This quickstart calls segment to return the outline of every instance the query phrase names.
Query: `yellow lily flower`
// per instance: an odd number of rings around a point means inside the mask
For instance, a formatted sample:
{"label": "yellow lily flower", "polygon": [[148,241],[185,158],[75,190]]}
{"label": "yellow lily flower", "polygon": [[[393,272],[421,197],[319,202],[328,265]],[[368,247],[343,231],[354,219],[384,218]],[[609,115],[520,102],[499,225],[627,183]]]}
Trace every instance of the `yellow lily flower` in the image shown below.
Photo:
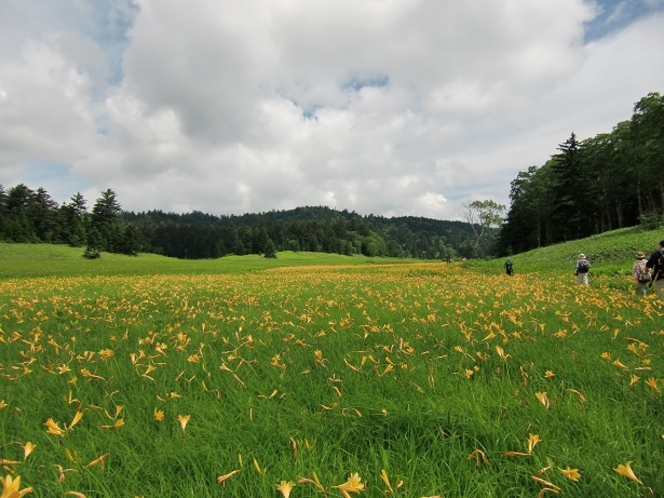
{"label": "yellow lily flower", "polygon": [[364,485],[361,481],[361,477],[357,473],[353,473],[348,479],[345,483],[337,486],[332,487],[339,489],[345,498],[350,498],[348,493],[357,493],[364,490]]}
{"label": "yellow lily flower", "polygon": [[59,427],[57,423],[51,418],[49,418],[44,424],[47,428],[47,433],[53,435],[59,436],[60,437],[64,437],[65,433],[65,431]]}
{"label": "yellow lily flower", "polygon": [[536,392],[535,394],[537,398],[544,407],[548,409],[550,405],[550,403],[546,392]]}
{"label": "yellow lily flower", "polygon": [[638,482],[639,484],[643,484],[636,476],[634,472],[631,467],[631,461],[629,461],[624,465],[620,464],[617,468],[613,469],[616,472],[631,480]]}
{"label": "yellow lily flower", "polygon": [[34,444],[30,442],[28,442],[23,446],[24,452],[24,459],[28,459],[26,458],[33,452],[37,445]]}
{"label": "yellow lily flower", "polygon": [[577,396],[582,402],[586,402],[587,401],[584,395],[578,391],[573,389],[566,389],[566,391],[571,392]]}
{"label": "yellow lily flower", "polygon": [[91,379],[95,379],[104,381],[105,380],[104,378],[91,373],[89,369],[85,368],[80,370],[81,374],[85,377]]}
{"label": "yellow lily flower", "polygon": [[77,411],[71,423],[68,427],[69,431],[70,430],[82,419],[83,415],[83,413],[79,411]]}
{"label": "yellow lily flower", "polygon": [[20,483],[21,477],[17,476],[14,480],[9,474],[4,479],[0,479],[0,483],[2,483],[3,487],[2,495],[0,495],[0,498],[20,498],[25,495],[33,492],[33,488],[26,488],[20,491]]}
{"label": "yellow lily flower", "polygon": [[240,472],[240,470],[235,470],[228,473],[224,475],[221,475],[217,477],[217,482],[221,484],[223,484],[227,479]]}
{"label": "yellow lily flower", "polygon": [[123,426],[125,422],[124,423],[124,419],[119,419],[112,425],[101,425],[100,428],[105,429],[117,429]]}
{"label": "yellow lily flower", "polygon": [[550,482],[536,476],[531,476],[531,479],[547,487],[544,489],[548,488],[551,492],[558,493],[561,491],[561,488]]}
{"label": "yellow lily flower", "polygon": [[290,481],[281,481],[281,483],[280,484],[276,486],[277,490],[281,492],[284,498],[289,498],[292,489],[296,484]]}
{"label": "yellow lily flower", "polygon": [[104,468],[104,463],[105,459],[109,456],[110,453],[106,453],[101,456],[87,464],[84,468],[88,468],[96,465],[101,464],[101,467]]}
{"label": "yellow lily flower", "polygon": [[652,388],[654,390],[658,392],[660,392],[658,385],[658,380],[653,377],[650,377],[646,382],[646,384]]}
{"label": "yellow lily flower", "polygon": [[542,441],[539,435],[534,435],[529,433],[528,444],[528,453],[532,453],[532,451],[537,444]]}
{"label": "yellow lily flower", "polygon": [[186,429],[186,427],[191,417],[190,415],[178,415],[178,420],[180,424],[183,431],[184,433]]}
{"label": "yellow lily flower", "polygon": [[393,493],[394,491],[389,480],[387,473],[384,468],[383,470],[382,468],[380,475],[381,480],[384,482],[387,487],[388,487],[389,491]]}
{"label": "yellow lily flower", "polygon": [[569,466],[565,469],[559,469],[562,474],[569,479],[574,481],[576,482],[580,479],[580,474],[577,469],[571,469]]}
{"label": "yellow lily flower", "polygon": [[621,362],[620,361],[619,359],[616,359],[612,364],[618,367],[623,369],[628,370],[628,367]]}

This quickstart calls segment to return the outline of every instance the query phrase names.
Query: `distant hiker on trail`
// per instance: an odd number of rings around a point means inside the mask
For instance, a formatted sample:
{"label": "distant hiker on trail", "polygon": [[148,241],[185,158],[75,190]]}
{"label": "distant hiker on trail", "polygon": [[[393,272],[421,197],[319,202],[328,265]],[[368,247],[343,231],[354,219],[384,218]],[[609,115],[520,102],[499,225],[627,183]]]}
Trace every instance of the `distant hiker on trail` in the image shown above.
{"label": "distant hiker on trail", "polygon": [[654,251],[646,263],[646,268],[651,269],[652,273],[652,279],[649,285],[652,286],[654,282],[656,289],[658,298],[664,299],[664,240],[660,241],[658,250]]}
{"label": "distant hiker on trail", "polygon": [[584,253],[580,253],[578,257],[574,270],[574,275],[576,276],[577,284],[582,285],[589,285],[589,281],[588,274],[591,264]]}
{"label": "distant hiker on trail", "polygon": [[505,266],[506,274],[510,276],[514,275],[513,274],[513,264],[510,259],[507,259],[507,260],[504,265]]}
{"label": "distant hiker on trail", "polygon": [[651,270],[646,267],[646,253],[639,251],[641,252],[636,253],[636,260],[632,269],[632,274],[637,283],[637,294],[643,296],[647,295],[647,285],[651,280]]}

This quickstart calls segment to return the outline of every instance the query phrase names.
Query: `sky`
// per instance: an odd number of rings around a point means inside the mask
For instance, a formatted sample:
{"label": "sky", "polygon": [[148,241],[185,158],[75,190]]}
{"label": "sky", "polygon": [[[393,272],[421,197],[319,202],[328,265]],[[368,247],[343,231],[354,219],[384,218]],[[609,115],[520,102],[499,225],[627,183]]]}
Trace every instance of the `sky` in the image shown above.
{"label": "sky", "polygon": [[124,210],[137,212],[155,209],[178,213],[200,211],[217,216],[319,206],[389,217],[407,215],[449,220],[461,218],[460,205],[489,198],[509,207],[510,181],[531,165],[542,166],[573,131],[580,140],[611,131],[617,123],[631,118],[634,103],[651,92],[664,92],[664,0],[190,0],[0,0],[0,185],[7,189],[22,183],[33,189],[44,187],[58,204],[81,192],[91,208],[101,192],[112,188]]}

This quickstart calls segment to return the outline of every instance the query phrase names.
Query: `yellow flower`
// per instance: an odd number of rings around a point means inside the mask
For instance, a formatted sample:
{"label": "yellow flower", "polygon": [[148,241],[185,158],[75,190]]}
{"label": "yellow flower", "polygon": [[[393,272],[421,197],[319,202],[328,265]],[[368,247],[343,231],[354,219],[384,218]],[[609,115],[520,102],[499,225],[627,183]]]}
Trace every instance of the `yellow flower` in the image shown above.
{"label": "yellow flower", "polygon": [[646,384],[652,388],[654,390],[658,392],[660,392],[658,385],[658,380],[653,377],[650,377],[646,382]]}
{"label": "yellow flower", "polygon": [[22,477],[18,476],[14,479],[9,475],[4,478],[0,480],[3,486],[3,491],[1,496],[0,494],[0,498],[19,498],[25,495],[33,492],[33,488],[26,488],[20,491],[20,481]]}
{"label": "yellow flower", "polygon": [[72,429],[82,418],[83,417],[83,413],[79,411],[78,410],[68,428],[68,429]]}
{"label": "yellow flower", "polygon": [[389,480],[387,473],[384,468],[383,470],[382,468],[380,475],[381,480],[385,483],[389,490],[393,493],[394,491]]}
{"label": "yellow flower", "polygon": [[28,442],[23,446],[24,450],[24,459],[28,459],[26,458],[33,452],[36,447],[36,445],[30,442]]}
{"label": "yellow flower", "polygon": [[289,498],[292,489],[295,485],[296,484],[290,481],[281,481],[281,483],[280,484],[276,486],[277,490],[281,492],[284,498]]}
{"label": "yellow flower", "polygon": [[164,416],[164,411],[155,409],[154,412],[154,418],[157,422],[161,422],[163,420]]}
{"label": "yellow flower", "polygon": [[574,481],[578,481],[580,477],[580,472],[579,474],[578,469],[571,469],[569,466],[565,469],[559,469],[562,474],[569,479],[570,479]]}
{"label": "yellow flower", "polygon": [[568,389],[565,391],[571,392],[577,396],[582,402],[586,402],[587,401],[584,395],[578,391],[573,389]]}
{"label": "yellow flower", "polygon": [[619,359],[616,359],[612,364],[620,368],[624,369],[628,369],[628,367],[623,364]]}
{"label": "yellow flower", "polygon": [[345,483],[337,486],[332,487],[339,489],[345,498],[349,498],[349,493],[358,493],[364,489],[364,485],[361,481],[361,477],[357,473],[353,473],[348,479]]}
{"label": "yellow flower", "polygon": [[119,419],[112,425],[101,425],[100,428],[105,429],[117,429],[121,427],[125,424],[124,419]]}
{"label": "yellow flower", "polygon": [[545,373],[545,377],[548,378],[552,378],[556,375],[551,370],[547,370]]}
{"label": "yellow flower", "polygon": [[88,468],[96,465],[101,464],[101,467],[104,468],[104,463],[105,459],[109,456],[110,453],[106,453],[101,456],[87,464],[84,468]]}
{"label": "yellow flower", "polygon": [[227,479],[240,472],[240,470],[234,470],[224,475],[221,475],[217,477],[217,482],[221,484],[223,484]]}
{"label": "yellow flower", "polygon": [[550,403],[546,392],[536,392],[535,394],[538,399],[543,406],[548,409],[550,405]]}
{"label": "yellow flower", "polygon": [[617,468],[613,469],[616,472],[622,475],[627,478],[642,484],[642,483],[636,476],[634,472],[631,467],[631,461],[629,461],[624,465],[620,464]]}
{"label": "yellow flower", "polygon": [[532,453],[532,451],[537,444],[542,441],[539,435],[534,435],[529,433],[528,444],[528,453]]}
{"label": "yellow flower", "polygon": [[65,433],[65,431],[59,427],[57,423],[51,418],[49,418],[44,424],[47,428],[47,433],[53,435],[59,436],[60,437],[64,437]]}
{"label": "yellow flower", "polygon": [[8,406],[6,402],[4,400],[0,400],[0,409],[2,409],[6,407],[7,406]]}
{"label": "yellow flower", "polygon": [[184,433],[191,416],[189,415],[178,415],[178,420],[180,424],[183,431]]}

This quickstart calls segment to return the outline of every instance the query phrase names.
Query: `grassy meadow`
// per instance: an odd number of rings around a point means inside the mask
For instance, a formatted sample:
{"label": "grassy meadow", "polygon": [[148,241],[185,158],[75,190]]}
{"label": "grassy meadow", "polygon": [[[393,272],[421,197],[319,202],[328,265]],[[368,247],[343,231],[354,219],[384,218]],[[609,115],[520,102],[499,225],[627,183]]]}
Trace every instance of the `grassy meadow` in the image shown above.
{"label": "grassy meadow", "polygon": [[[629,230],[514,256],[515,277],[504,276],[501,260],[453,264],[281,252],[276,260],[248,257],[203,261],[178,261],[151,255],[128,257],[105,254],[98,260],[84,260],[78,248],[0,244],[0,455],[5,497],[31,489],[29,496],[124,497],[482,497],[647,497],[664,495],[664,304],[653,296],[636,298],[629,273],[635,250],[651,251],[664,233]],[[571,272],[576,254],[582,250],[594,260],[590,287],[577,287]]]}

